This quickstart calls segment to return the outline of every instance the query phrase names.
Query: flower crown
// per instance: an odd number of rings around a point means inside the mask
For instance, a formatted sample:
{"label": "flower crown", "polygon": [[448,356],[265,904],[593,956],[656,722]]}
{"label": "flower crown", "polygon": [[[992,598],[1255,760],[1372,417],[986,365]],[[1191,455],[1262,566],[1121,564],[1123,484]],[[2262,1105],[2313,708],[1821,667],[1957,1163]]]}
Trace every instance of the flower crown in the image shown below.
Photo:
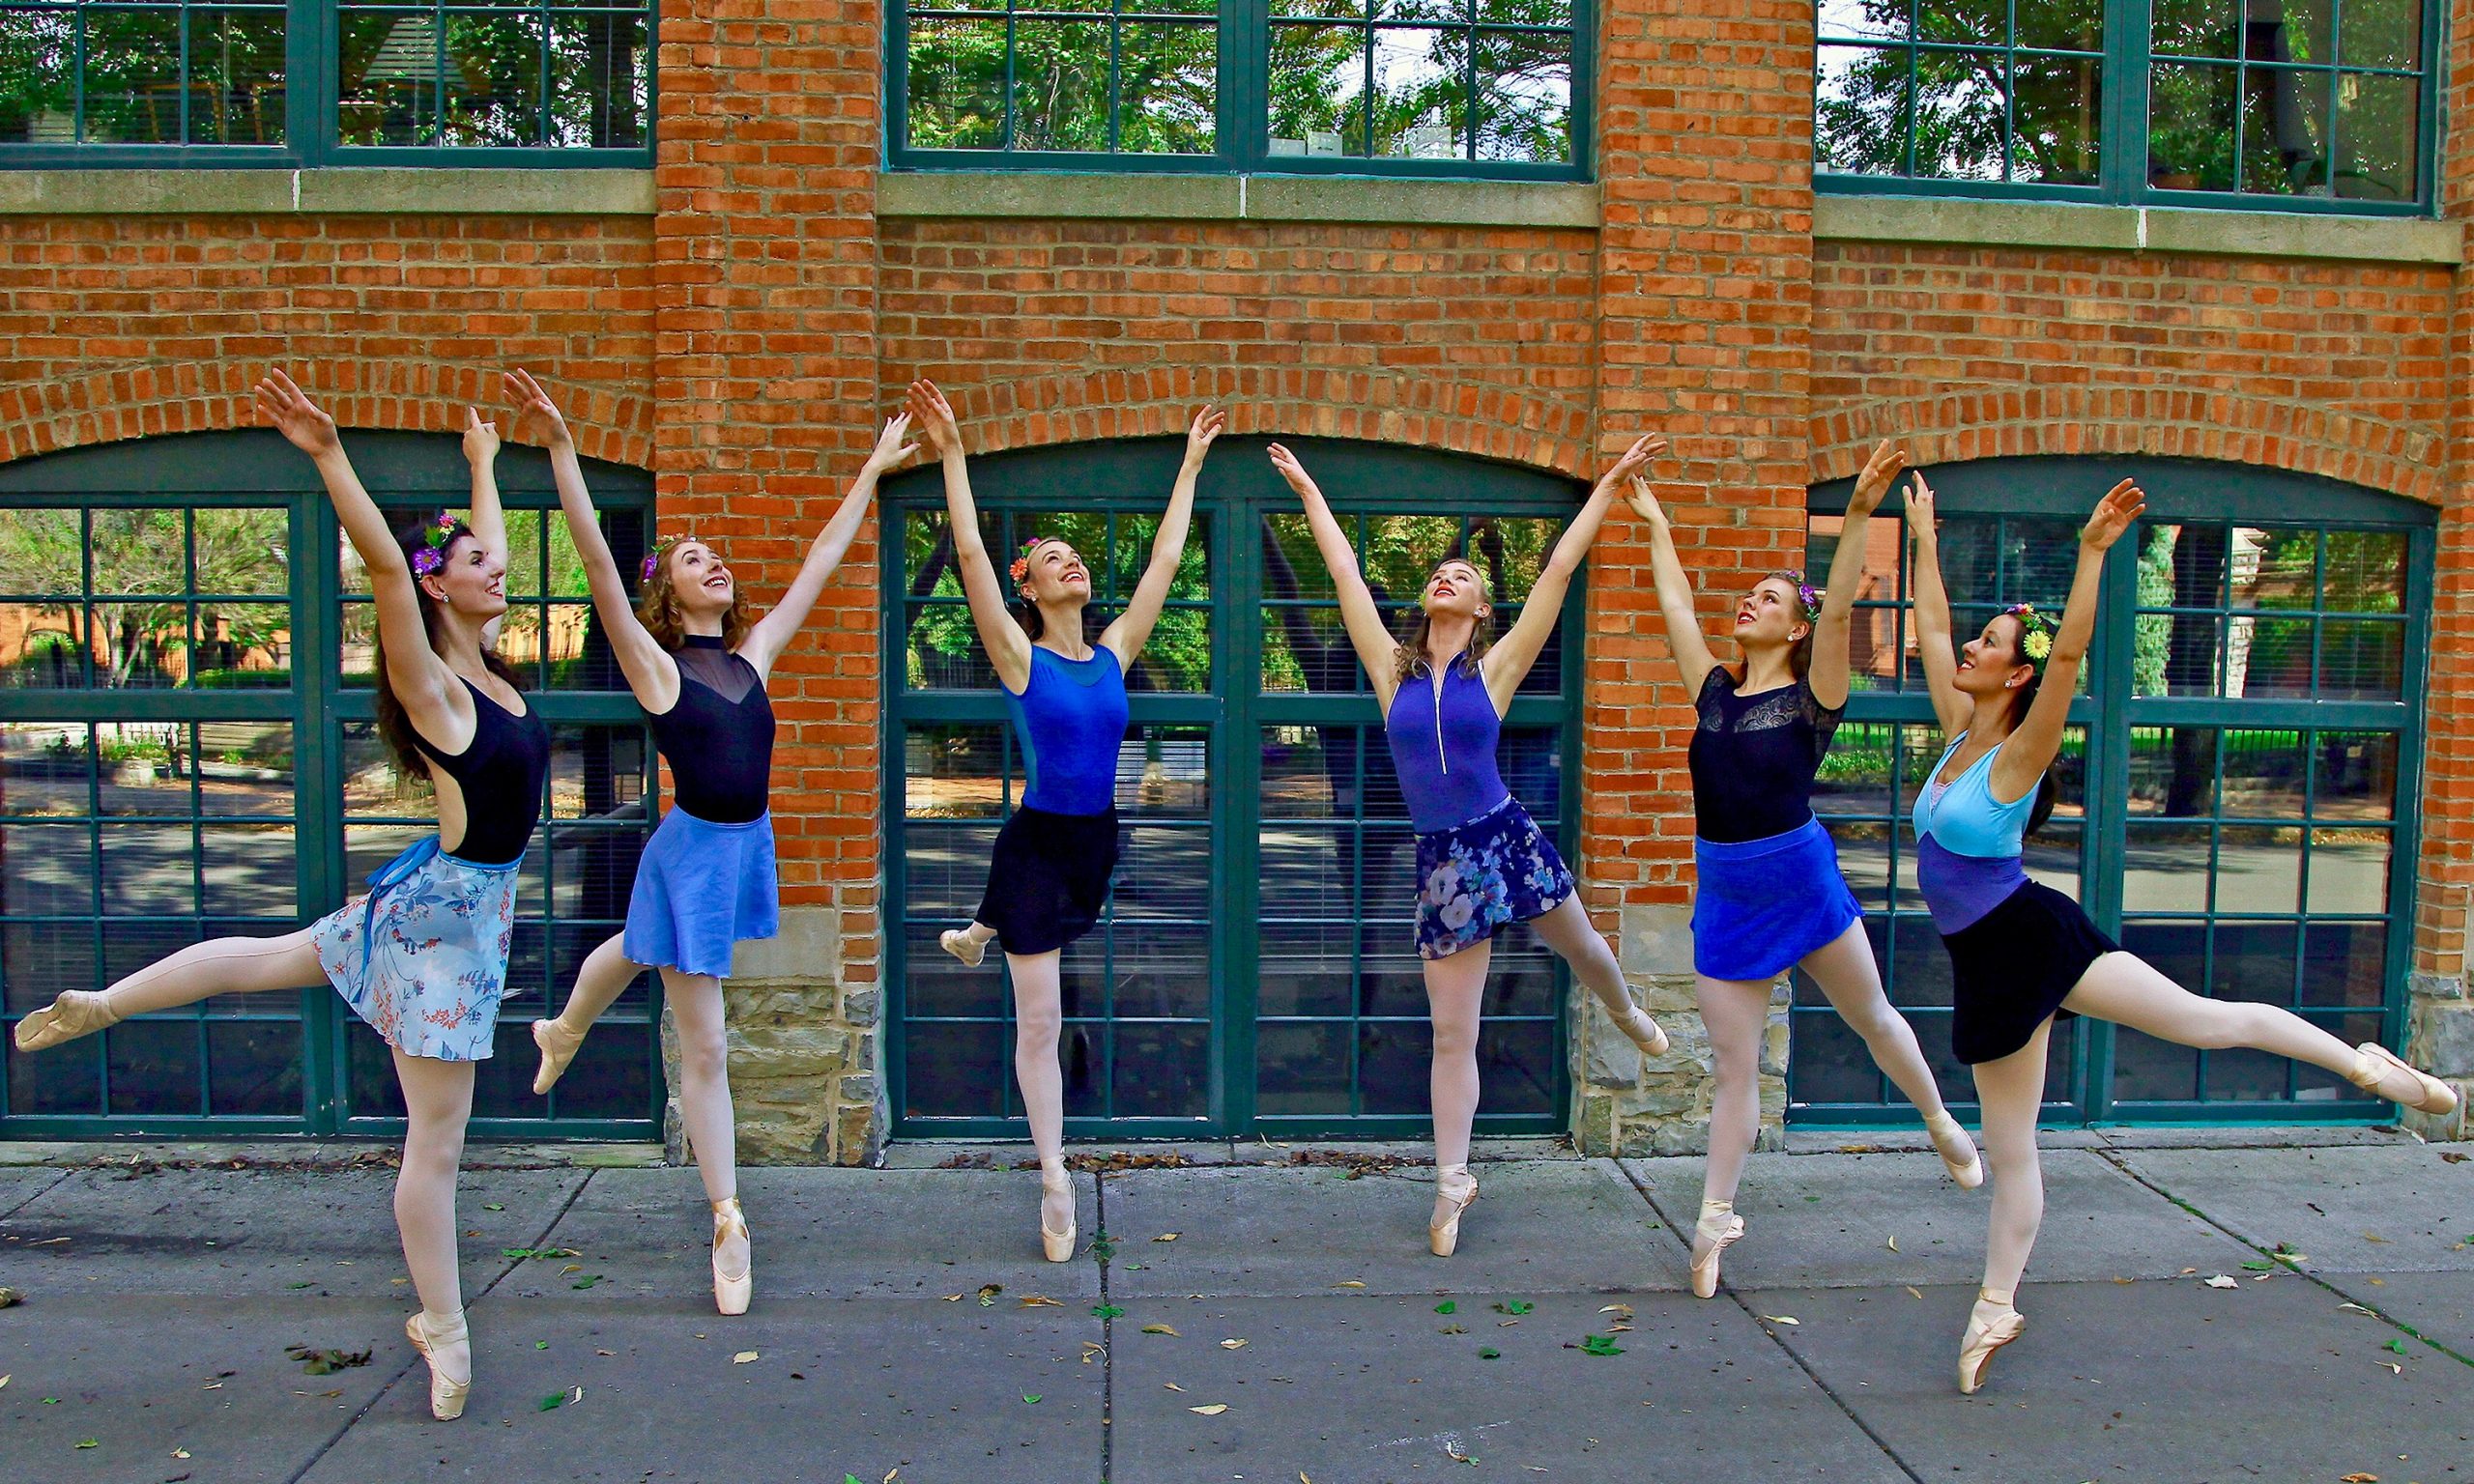
{"label": "flower crown", "polygon": [[2020,650],[2026,660],[2040,670],[2053,652],[2055,635],[2049,620],[2032,603],[2020,603],[2005,609],[2004,614],[2017,619],[2022,629]]}
{"label": "flower crown", "polygon": [[675,548],[691,537],[684,535],[656,536],[653,544],[643,560],[641,574],[642,581],[648,583],[666,560]]}
{"label": "flower crown", "polygon": [[435,573],[445,564],[446,553],[456,536],[464,532],[465,527],[451,514],[442,512],[435,520],[425,524],[422,530],[422,546],[414,552],[411,558],[411,566],[416,576],[427,576]]}
{"label": "flower crown", "polygon": [[1052,540],[1059,539],[1043,535],[1033,537],[1022,543],[1020,554],[1009,566],[1009,576],[1019,589],[1023,585],[1028,574],[1028,557],[1041,545]]}
{"label": "flower crown", "polygon": [[1817,622],[1822,610],[1822,593],[1804,581],[1802,569],[1788,569],[1773,574],[1795,585],[1805,622]]}

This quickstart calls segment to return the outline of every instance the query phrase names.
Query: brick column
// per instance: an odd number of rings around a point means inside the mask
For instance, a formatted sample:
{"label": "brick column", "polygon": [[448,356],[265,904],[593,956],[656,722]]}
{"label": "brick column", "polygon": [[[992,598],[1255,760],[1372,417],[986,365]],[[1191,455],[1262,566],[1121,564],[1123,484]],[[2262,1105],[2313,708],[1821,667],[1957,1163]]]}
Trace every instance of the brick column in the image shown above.
{"label": "brick column", "polygon": [[[1601,466],[1643,430],[1664,431],[1675,452],[1658,471],[1659,495],[1675,518],[1683,558],[1712,615],[1760,571],[1800,564],[1807,460],[1810,339],[1813,7],[1805,0],[1610,0],[1600,33],[1597,172],[1602,184],[1597,446]],[[1639,1154],[1705,1148],[1709,1105],[1708,1046],[1691,1001],[1688,875],[1692,823],[1683,751],[1694,721],[1654,610],[1646,535],[1636,519],[1619,512],[1595,556],[1587,621],[1581,876],[1600,925],[1619,928],[1622,961],[1678,1044],[1664,1064],[1652,1069],[1590,1008],[1574,1044],[1575,1135],[1587,1152]],[[1764,1054],[1764,1105],[1773,1119],[1784,1117],[1784,989]]]}
{"label": "brick column", "polygon": [[[655,466],[661,525],[716,542],[754,600],[777,599],[870,444],[876,416],[874,180],[880,149],[881,10],[866,0],[676,0],[662,11],[655,264]],[[769,686],[781,726],[772,784],[785,908],[782,937],[741,951],[730,988],[731,1056],[742,1155],[754,1160],[856,1162],[873,1156],[886,1127],[879,1073],[878,558],[874,524],[864,528],[803,635],[779,661]]]}
{"label": "brick column", "polygon": [[[2407,1113],[2405,1122],[2431,1137],[2460,1139],[2474,1133],[2474,999],[2469,999],[2464,952],[2469,897],[2474,897],[2474,490],[2468,487],[2474,469],[2474,271],[2458,271],[2450,318],[2446,469],[2441,503],[2425,722],[2426,742],[2420,861],[2391,868],[2417,870],[2417,901],[2406,1058],[2454,1083],[2460,1108],[2446,1121]],[[2474,216],[2474,130],[2467,110],[2474,102],[2474,2],[2450,5],[2449,46],[2441,64],[2443,116],[2452,123],[2439,156],[2443,174],[2438,186],[2443,216],[2462,224]]]}

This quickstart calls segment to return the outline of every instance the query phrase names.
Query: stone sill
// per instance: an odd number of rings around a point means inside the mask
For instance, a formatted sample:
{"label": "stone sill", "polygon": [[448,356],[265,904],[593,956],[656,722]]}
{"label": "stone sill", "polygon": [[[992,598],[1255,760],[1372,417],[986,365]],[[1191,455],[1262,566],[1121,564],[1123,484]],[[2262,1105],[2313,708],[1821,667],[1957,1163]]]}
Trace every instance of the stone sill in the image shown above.
{"label": "stone sill", "polygon": [[877,178],[877,214],[881,218],[1001,218],[1267,221],[1596,230],[1599,224],[1598,190],[1593,184],[1179,174],[1091,174],[1009,171],[882,172]]}
{"label": "stone sill", "polygon": [[77,169],[0,171],[0,214],[92,215],[180,214],[391,214],[653,215],[656,205],[653,171],[646,169],[584,168],[333,167],[314,169]]}
{"label": "stone sill", "polygon": [[2223,257],[2265,257],[2460,266],[2465,260],[2463,224],[2456,220],[2088,205],[1933,197],[1820,195],[1815,199],[1814,237],[1819,240],[2197,254]]}

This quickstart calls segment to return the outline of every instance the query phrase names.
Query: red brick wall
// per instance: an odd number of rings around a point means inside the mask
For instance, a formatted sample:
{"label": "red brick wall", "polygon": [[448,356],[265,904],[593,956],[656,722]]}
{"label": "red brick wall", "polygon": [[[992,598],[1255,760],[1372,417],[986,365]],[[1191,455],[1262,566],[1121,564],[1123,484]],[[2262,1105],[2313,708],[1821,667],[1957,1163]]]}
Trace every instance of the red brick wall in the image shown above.
{"label": "red brick wall", "polygon": [[574,217],[0,217],[0,459],[123,438],[255,425],[247,389],[267,365],[281,360],[349,426],[447,428],[459,401],[500,405],[499,371],[508,363],[530,364],[567,399],[589,455],[641,465],[650,461],[651,225],[641,219]]}

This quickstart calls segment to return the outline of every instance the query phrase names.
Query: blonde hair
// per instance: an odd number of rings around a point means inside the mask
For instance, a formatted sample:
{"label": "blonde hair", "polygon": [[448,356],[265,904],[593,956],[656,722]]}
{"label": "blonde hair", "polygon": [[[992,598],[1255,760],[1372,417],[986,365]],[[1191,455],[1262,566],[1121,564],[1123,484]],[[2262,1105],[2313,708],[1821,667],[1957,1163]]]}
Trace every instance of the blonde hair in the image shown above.
{"label": "blonde hair", "polygon": [[[1426,652],[1431,634],[1431,615],[1421,608],[1416,625],[1407,639],[1395,647],[1395,681],[1428,673]],[[1490,644],[1489,616],[1475,621],[1469,642],[1460,654],[1457,668],[1465,677],[1479,676],[1482,660]],[[1421,591],[1444,566],[1455,563],[1469,568],[1475,576],[1482,606],[1491,607],[1491,594],[1485,575],[1466,556],[1451,556],[1436,563],[1421,585]]]}
{"label": "blonde hair", "polygon": [[[672,574],[673,559],[678,547],[694,537],[688,535],[659,538],[646,561],[647,570],[637,610],[640,620],[665,651],[682,648],[686,635]],[[732,603],[722,615],[722,639],[725,649],[735,651],[752,625],[744,613],[744,591],[734,585]]]}

